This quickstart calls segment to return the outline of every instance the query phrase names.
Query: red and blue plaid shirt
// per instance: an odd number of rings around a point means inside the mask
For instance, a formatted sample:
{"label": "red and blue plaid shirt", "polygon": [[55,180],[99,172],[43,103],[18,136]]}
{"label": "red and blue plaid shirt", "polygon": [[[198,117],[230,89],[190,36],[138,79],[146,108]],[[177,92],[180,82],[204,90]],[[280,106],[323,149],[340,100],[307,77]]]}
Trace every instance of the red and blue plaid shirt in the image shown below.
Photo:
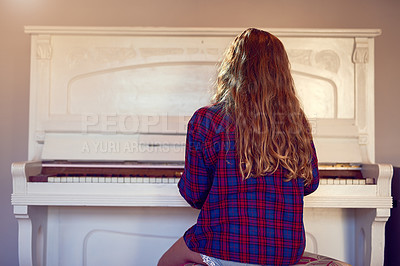
{"label": "red and blue plaid shirt", "polygon": [[319,176],[315,151],[312,160],[314,178],[310,186],[304,186],[303,179],[298,178],[289,182],[285,181],[285,170],[280,168],[274,174],[261,177],[254,177],[243,180],[239,170],[235,148],[235,135],[233,127],[227,134],[226,130],[229,119],[222,110],[222,106],[217,104],[208,107],[204,107],[195,112],[188,125],[185,165],[185,169],[178,186],[181,194],[191,206],[201,210],[196,224],[186,231],[184,238],[187,245],[193,251],[217,258],[245,263],[268,265],[287,265],[294,264],[300,259],[305,247],[305,233],[303,223],[303,197],[317,189],[319,181]]}

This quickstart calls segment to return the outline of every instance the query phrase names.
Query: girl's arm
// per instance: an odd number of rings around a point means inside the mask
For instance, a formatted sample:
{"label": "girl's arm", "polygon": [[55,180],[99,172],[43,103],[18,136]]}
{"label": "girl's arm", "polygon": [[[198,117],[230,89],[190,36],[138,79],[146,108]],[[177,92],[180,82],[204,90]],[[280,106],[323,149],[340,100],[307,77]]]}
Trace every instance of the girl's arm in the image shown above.
{"label": "girl's arm", "polygon": [[312,141],[313,154],[311,163],[312,165],[312,169],[313,179],[311,183],[309,185],[305,186],[304,193],[305,196],[312,193],[313,192],[318,188],[319,182],[319,178],[318,161],[317,159],[315,147],[313,142]]}
{"label": "girl's arm", "polygon": [[197,112],[193,116],[189,122],[188,127],[186,143],[185,164],[185,168],[182,176],[178,184],[179,191],[185,200],[194,208],[201,209],[207,197],[212,185],[212,175],[206,166],[204,152],[204,144],[207,133],[209,133],[209,125],[205,120],[207,119]]}

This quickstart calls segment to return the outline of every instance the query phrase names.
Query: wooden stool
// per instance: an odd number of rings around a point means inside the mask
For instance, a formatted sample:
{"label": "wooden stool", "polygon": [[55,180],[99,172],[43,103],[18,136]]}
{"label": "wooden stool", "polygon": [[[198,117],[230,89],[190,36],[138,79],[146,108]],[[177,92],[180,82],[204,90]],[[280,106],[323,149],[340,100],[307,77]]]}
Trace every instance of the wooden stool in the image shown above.
{"label": "wooden stool", "polygon": [[[352,266],[349,264],[341,261],[325,256],[308,252],[304,252],[303,256],[302,257],[298,263],[292,266],[302,266],[306,265],[313,266]],[[203,266],[200,264],[189,263],[184,265],[185,266]]]}
{"label": "wooden stool", "polygon": [[352,266],[349,264],[341,261],[325,256],[308,252],[304,252],[303,256],[302,257],[299,262],[295,265],[294,266],[300,265],[327,266],[327,265],[332,266]]}

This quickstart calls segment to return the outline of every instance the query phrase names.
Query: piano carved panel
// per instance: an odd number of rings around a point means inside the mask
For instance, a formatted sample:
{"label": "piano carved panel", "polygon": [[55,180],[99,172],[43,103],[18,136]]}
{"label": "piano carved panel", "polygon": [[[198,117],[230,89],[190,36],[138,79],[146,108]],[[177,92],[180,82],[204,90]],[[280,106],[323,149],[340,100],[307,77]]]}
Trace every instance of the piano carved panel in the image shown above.
{"label": "piano carved panel", "polygon": [[[199,107],[210,103],[209,91],[212,86],[211,78],[215,76],[216,66],[221,54],[218,50],[217,45],[207,38],[172,37],[170,41],[166,43],[163,37],[152,36],[146,37],[118,36],[118,43],[106,37],[93,37],[89,40],[81,36],[70,37],[66,39],[61,36],[53,36],[52,43],[59,48],[54,52],[52,60],[52,77],[50,115],[78,115],[86,113],[110,113],[138,115],[190,115]],[[176,101],[183,97],[184,101]],[[78,43],[80,48],[75,48]]]}
{"label": "piano carved panel", "polygon": [[[181,37],[171,38],[170,45],[154,37],[142,38],[120,36],[118,45],[123,47],[116,48],[115,43],[104,37],[91,38],[87,40],[80,36],[66,38],[62,36],[52,36],[51,44],[58,47],[53,52],[51,60],[53,70],[49,82],[51,82],[49,115],[73,115],[85,113],[123,113],[138,114],[139,110],[144,109],[140,114],[163,114],[172,107],[171,115],[186,115],[203,105],[209,103],[209,97],[215,75],[216,68],[224,50],[231,38],[212,40],[206,37],[188,38]],[[355,91],[351,89],[354,82],[354,67],[351,57],[354,47],[354,40],[350,38],[345,39],[327,38],[311,41],[283,37],[282,41],[286,45],[292,66],[297,89],[309,118],[337,118],[350,119],[354,118],[354,103]],[[177,92],[181,92],[185,100],[175,106],[171,103],[176,102]],[[299,41],[305,49],[290,49],[298,46]],[[95,104],[100,103],[103,109]],[[78,42],[80,47],[75,47]],[[136,104],[132,105],[133,100]]]}
{"label": "piano carved panel", "polygon": [[[306,113],[309,118],[350,119],[354,119],[354,103],[355,91],[349,88],[353,88],[354,78],[354,67],[350,57],[354,48],[354,42],[352,39],[322,38],[317,40],[313,39],[288,39],[282,38],[290,59],[293,75],[298,93]],[[302,43],[302,49],[297,48],[299,43]],[[292,46],[298,49],[291,49]]]}
{"label": "piano carved panel", "polygon": [[[215,64],[211,62],[175,62],[173,63],[152,63],[136,66],[132,66],[86,74],[75,77],[68,83],[66,99],[61,102],[66,103],[66,111],[63,106],[56,103],[52,107],[51,113],[58,113],[70,115],[91,114],[129,114],[133,116],[144,115],[153,116],[157,115],[164,116],[189,116],[199,107],[209,104],[210,77],[215,73]],[[185,101],[176,101],[183,97]]]}

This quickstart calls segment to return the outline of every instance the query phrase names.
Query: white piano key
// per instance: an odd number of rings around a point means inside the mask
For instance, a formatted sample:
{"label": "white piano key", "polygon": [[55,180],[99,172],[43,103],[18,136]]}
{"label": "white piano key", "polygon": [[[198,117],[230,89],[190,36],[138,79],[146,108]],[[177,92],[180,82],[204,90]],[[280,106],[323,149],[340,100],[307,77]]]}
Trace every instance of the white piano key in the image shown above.
{"label": "white piano key", "polygon": [[68,176],[66,179],[67,184],[68,183],[72,183],[73,181],[73,177]]}
{"label": "white piano key", "polygon": [[131,178],[129,177],[124,177],[123,179],[123,183],[131,183]]}
{"label": "white piano key", "polygon": [[92,183],[92,177],[85,177],[85,183]]}
{"label": "white piano key", "polygon": [[327,183],[328,185],[332,185],[334,181],[332,180],[334,179],[329,178],[328,180],[327,178]]}
{"label": "white piano key", "polygon": [[81,183],[85,183],[86,179],[86,177],[79,177],[79,182]]}
{"label": "white piano key", "polygon": [[353,184],[353,180],[351,179],[346,179],[346,185],[352,185]]}
{"label": "white piano key", "polygon": [[151,183],[156,183],[156,178],[154,177],[150,177],[149,179],[148,177],[148,182]]}
{"label": "white piano key", "polygon": [[374,178],[366,178],[366,184],[375,184],[375,182]]}
{"label": "white piano key", "polygon": [[105,178],[103,177],[99,177],[98,180],[99,183],[105,183]]}
{"label": "white piano key", "polygon": [[338,180],[341,180],[339,181],[340,185],[346,185],[346,180],[342,178]]}
{"label": "white piano key", "polygon": [[48,182],[53,183],[54,183],[54,177],[48,177]]}
{"label": "white piano key", "polygon": [[143,177],[138,177],[137,179],[137,183],[143,183]]}
{"label": "white piano key", "polygon": [[338,185],[339,185],[340,182],[339,179],[333,179],[333,184]]}
{"label": "white piano key", "polygon": [[321,178],[319,183],[321,184],[319,185],[323,185],[327,184],[327,179],[325,178]]}
{"label": "white piano key", "polygon": [[98,183],[99,182],[99,178],[97,177],[92,177],[92,183]]}
{"label": "white piano key", "polygon": [[117,179],[117,183],[124,183],[124,178],[122,177],[118,177]]}
{"label": "white piano key", "polygon": [[366,180],[365,179],[361,179],[360,181],[360,185],[366,185]]}
{"label": "white piano key", "polygon": [[66,183],[66,179],[68,178],[64,177],[60,177],[60,183]]}

